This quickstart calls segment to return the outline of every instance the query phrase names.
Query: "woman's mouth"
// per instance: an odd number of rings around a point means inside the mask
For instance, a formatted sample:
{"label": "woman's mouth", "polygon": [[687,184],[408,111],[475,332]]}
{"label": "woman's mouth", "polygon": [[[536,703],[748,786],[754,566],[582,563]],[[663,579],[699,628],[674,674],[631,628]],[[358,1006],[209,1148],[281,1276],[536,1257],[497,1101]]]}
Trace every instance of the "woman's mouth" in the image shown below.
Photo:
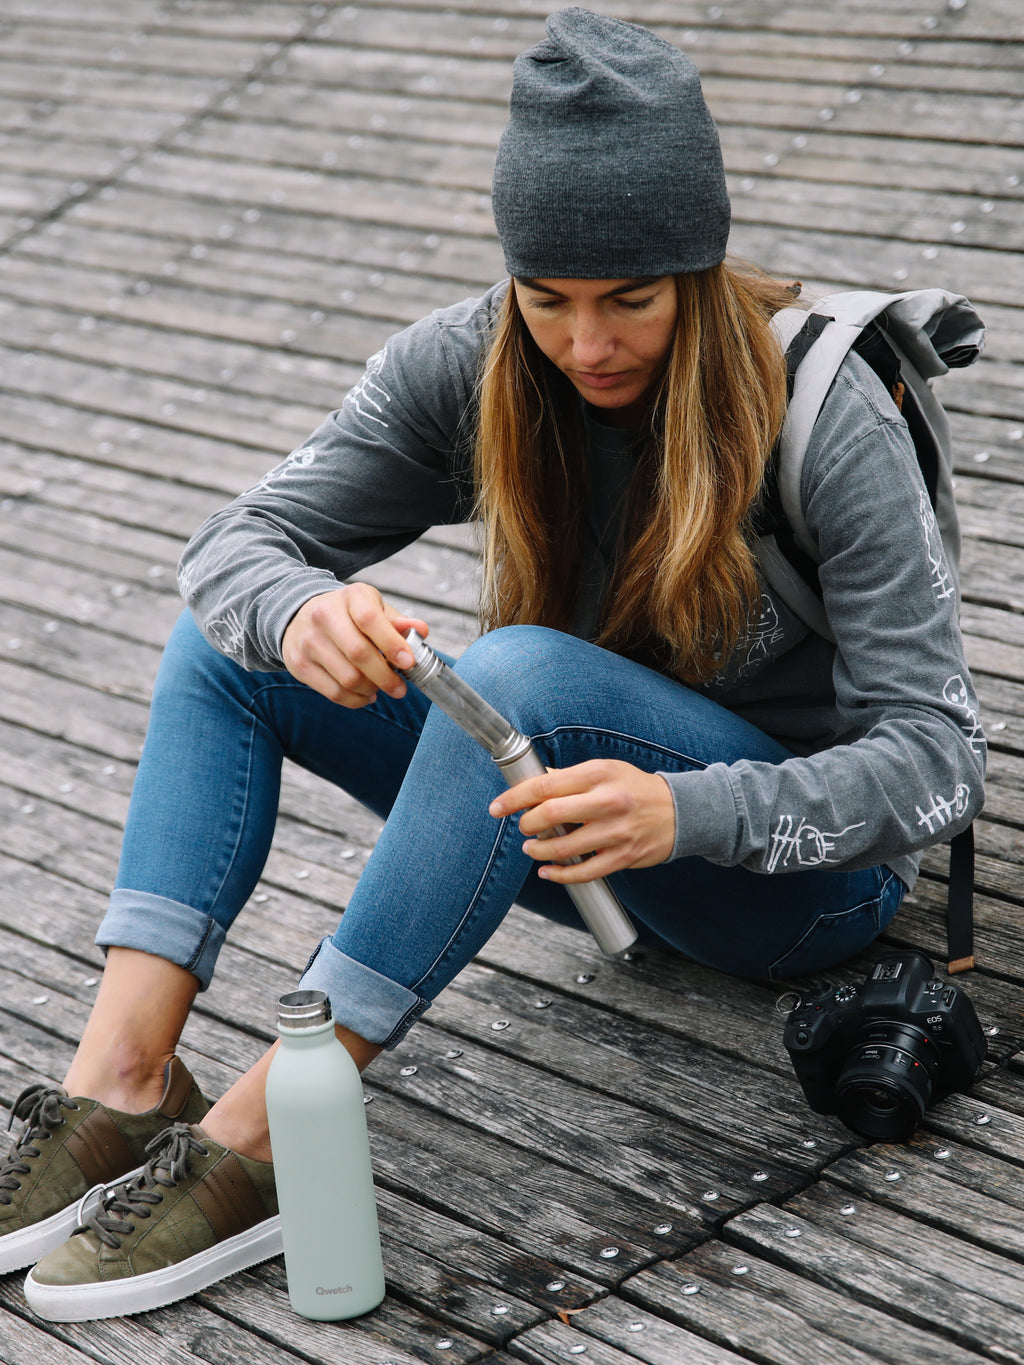
{"label": "woman's mouth", "polygon": [[583,386],[596,389],[605,389],[614,386],[622,381],[626,376],[626,372],[596,373],[576,371],[576,378]]}

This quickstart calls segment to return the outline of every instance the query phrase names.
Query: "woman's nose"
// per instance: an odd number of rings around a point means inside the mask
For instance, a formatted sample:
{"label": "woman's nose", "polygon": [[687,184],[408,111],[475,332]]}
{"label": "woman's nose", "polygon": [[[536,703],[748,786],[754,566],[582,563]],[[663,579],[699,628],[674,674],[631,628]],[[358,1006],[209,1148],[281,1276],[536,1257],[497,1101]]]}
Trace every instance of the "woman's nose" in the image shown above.
{"label": "woman's nose", "polygon": [[608,327],[597,321],[589,321],[584,319],[577,322],[573,336],[573,354],[578,364],[585,368],[599,364],[614,352],[614,340]]}

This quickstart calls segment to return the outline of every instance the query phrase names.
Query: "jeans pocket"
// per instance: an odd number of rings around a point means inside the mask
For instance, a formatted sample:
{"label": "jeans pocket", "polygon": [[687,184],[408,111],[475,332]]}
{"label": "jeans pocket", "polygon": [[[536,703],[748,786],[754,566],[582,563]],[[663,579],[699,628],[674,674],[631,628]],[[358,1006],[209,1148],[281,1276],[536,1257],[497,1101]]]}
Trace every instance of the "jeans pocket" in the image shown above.
{"label": "jeans pocket", "polygon": [[820,914],[802,933],[791,948],[771,964],[768,975],[772,979],[790,979],[810,975],[836,965],[866,948],[887,926],[894,916],[906,890],[905,885],[888,867],[872,869],[877,879],[877,892],[852,907]]}

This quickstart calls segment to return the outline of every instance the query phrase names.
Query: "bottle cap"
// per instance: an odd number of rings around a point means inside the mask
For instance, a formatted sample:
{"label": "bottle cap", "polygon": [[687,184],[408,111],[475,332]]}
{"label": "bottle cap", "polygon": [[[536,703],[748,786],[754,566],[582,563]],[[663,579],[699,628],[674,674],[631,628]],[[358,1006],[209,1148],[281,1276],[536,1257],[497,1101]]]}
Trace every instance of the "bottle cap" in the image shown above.
{"label": "bottle cap", "polygon": [[277,1008],[277,1021],[280,1028],[292,1030],[306,1029],[330,1022],[333,1016],[329,999],[325,992],[318,990],[298,990],[279,996]]}

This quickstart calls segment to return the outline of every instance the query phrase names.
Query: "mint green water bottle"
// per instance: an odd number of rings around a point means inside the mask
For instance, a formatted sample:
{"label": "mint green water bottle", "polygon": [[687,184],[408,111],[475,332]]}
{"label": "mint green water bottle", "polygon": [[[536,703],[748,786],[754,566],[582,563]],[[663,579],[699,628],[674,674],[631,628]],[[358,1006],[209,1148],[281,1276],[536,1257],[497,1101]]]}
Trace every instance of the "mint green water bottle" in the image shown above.
{"label": "mint green water bottle", "polygon": [[336,1037],[329,1000],[322,991],[294,991],[279,998],[277,1023],[281,1041],[266,1078],[266,1101],[280,1211],[289,1298],[293,1311],[305,1317],[322,1321],[353,1318],[378,1306],[386,1293],[361,1079],[354,1061]]}

